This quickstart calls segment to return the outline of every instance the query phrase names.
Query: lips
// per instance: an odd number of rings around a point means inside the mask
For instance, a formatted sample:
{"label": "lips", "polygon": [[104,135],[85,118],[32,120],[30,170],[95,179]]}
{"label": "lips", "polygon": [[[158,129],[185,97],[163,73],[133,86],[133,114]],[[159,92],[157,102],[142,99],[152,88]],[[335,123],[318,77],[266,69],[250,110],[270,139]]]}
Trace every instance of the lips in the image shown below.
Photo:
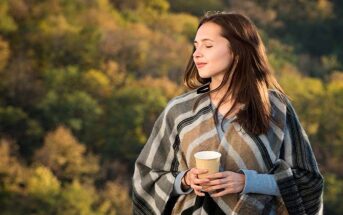
{"label": "lips", "polygon": [[197,68],[201,68],[205,66],[207,63],[198,62],[200,63],[196,63]]}

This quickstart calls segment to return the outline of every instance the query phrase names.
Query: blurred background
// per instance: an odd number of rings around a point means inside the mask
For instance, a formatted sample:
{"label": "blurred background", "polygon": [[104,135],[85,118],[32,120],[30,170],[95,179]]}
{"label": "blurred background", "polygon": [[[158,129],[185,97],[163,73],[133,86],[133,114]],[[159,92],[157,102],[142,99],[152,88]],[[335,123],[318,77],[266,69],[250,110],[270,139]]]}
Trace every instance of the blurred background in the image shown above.
{"label": "blurred background", "polygon": [[270,0],[124,0],[0,0],[0,214],[88,214],[131,214],[131,199],[130,188],[134,162],[150,134],[154,122],[169,100],[185,91],[182,80],[182,75],[192,50],[192,44],[199,18],[208,10],[240,11],[249,16],[257,26],[267,48],[269,59],[280,83],[291,98],[303,125],[309,136],[321,170],[325,177],[325,214],[343,214],[343,121],[343,2],[338,0],[304,0],[300,1]]}

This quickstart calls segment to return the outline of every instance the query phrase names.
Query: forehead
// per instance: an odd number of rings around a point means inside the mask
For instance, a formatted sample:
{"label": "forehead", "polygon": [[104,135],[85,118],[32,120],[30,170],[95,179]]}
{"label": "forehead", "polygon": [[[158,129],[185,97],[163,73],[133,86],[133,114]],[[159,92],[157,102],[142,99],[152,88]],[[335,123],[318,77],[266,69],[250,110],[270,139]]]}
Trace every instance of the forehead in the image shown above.
{"label": "forehead", "polygon": [[221,36],[221,28],[220,26],[216,24],[211,22],[206,22],[208,23],[204,23],[198,30],[195,37],[195,41],[199,42],[200,41],[203,39],[213,39],[211,40],[226,39]]}

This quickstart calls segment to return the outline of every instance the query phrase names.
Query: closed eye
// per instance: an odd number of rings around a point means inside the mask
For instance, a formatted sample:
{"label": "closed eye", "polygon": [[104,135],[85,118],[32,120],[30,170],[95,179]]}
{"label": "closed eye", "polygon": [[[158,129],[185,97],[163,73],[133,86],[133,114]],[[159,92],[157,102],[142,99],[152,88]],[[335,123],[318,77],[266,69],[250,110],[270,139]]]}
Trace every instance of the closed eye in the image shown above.
{"label": "closed eye", "polygon": [[[214,46],[205,46],[205,48],[212,48]],[[197,49],[197,46],[193,46],[194,49]]]}

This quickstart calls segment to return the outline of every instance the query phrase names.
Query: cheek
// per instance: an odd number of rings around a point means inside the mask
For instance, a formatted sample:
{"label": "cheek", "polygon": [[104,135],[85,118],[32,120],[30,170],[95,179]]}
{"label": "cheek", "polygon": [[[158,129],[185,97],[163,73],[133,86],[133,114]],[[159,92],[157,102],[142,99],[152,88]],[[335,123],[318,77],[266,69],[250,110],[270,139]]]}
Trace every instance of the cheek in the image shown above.
{"label": "cheek", "polygon": [[222,69],[226,69],[227,68],[231,65],[232,61],[232,54],[225,49],[221,49],[223,50],[218,50],[217,52],[213,53],[212,57],[212,61],[214,64]]}

